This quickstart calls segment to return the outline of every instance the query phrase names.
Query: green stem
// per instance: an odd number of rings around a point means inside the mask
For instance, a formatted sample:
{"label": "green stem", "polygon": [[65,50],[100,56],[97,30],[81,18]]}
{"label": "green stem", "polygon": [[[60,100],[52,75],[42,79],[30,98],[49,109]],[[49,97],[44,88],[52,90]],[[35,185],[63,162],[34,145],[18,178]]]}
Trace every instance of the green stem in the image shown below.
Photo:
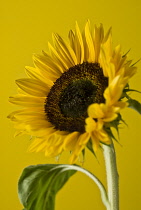
{"label": "green stem", "polygon": [[107,210],[119,210],[119,194],[118,177],[119,179],[118,175],[116,161],[116,156],[114,146],[113,144],[109,145],[103,145],[104,155],[106,170],[107,178],[108,196],[109,201],[110,205],[110,208],[107,208]]}

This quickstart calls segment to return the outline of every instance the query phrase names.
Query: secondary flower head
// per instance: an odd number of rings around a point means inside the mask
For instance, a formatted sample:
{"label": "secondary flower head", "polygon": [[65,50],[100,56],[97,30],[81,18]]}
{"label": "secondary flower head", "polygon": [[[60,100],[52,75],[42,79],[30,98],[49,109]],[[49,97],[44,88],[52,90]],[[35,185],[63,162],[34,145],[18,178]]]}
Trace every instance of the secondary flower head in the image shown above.
{"label": "secondary flower head", "polygon": [[44,151],[46,156],[57,156],[65,150],[71,151],[70,163],[75,163],[83,149],[91,143],[91,148],[95,153],[100,143],[109,144],[111,143],[107,129],[113,121],[119,122],[120,110],[126,107],[127,103],[122,100],[129,80],[136,73],[136,68],[127,59],[127,55],[122,55],[120,45],[113,49],[111,27],[105,35],[103,25],[97,26],[92,30],[88,20],[82,34],[77,23],[74,31],[69,31],[69,38],[68,42],[66,41],[57,34],[53,34],[53,45],[48,44],[49,52],[43,52],[43,55],[34,55],[33,58],[35,67],[26,67],[26,71],[28,78],[16,80],[20,93],[10,98],[10,102],[22,106],[23,108],[10,114],[9,117],[14,123],[17,130],[17,134],[27,133],[35,137],[29,149],[32,152]]}

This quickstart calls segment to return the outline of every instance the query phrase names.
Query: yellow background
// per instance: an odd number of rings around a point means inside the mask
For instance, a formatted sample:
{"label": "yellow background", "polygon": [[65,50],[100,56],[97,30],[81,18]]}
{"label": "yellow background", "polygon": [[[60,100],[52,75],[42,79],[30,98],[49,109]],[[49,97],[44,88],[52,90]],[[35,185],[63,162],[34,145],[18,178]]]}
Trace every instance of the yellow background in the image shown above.
{"label": "yellow background", "polygon": [[[22,206],[18,200],[17,191],[17,182],[23,168],[29,165],[44,163],[55,163],[54,159],[46,159],[43,154],[28,154],[26,151],[29,144],[29,136],[25,136],[14,138],[14,129],[12,125],[6,118],[6,115],[17,108],[8,103],[8,96],[16,94],[16,86],[14,80],[20,78],[25,77],[24,68],[25,65],[32,65],[32,53],[40,53],[42,49],[47,49],[47,42],[51,40],[51,32],[57,32],[64,37],[67,37],[69,29],[74,29],[76,19],[82,28],[88,18],[92,21],[92,25],[96,24],[103,23],[106,30],[111,26],[113,27],[113,37],[115,45],[121,43],[124,53],[131,49],[129,57],[135,61],[141,58],[141,5],[140,0],[88,0],[84,1],[74,0],[19,0],[9,0],[1,2],[0,9],[0,27],[1,31],[0,36],[1,42],[0,49],[1,55],[0,68],[1,74],[0,78],[1,92],[0,120],[1,124],[0,153],[1,157],[0,170],[0,209],[7,210],[21,210]],[[122,112],[124,117],[129,126],[122,125],[120,131],[120,142],[122,146],[116,143],[117,160],[120,177],[120,210],[141,210],[141,117],[135,111],[128,109]],[[73,176],[65,186],[58,194],[56,200],[56,210],[104,210],[105,208],[101,202],[99,190],[91,180],[83,175],[78,173],[77,175]],[[92,171],[105,183],[105,171],[101,150],[97,155],[100,163],[87,151],[86,154],[86,160],[84,167]],[[135,89],[141,90],[141,62],[138,63],[138,72],[130,82],[131,87]],[[63,154],[60,159],[60,163],[67,163],[68,154]],[[138,99],[141,95],[133,93],[132,97]]]}

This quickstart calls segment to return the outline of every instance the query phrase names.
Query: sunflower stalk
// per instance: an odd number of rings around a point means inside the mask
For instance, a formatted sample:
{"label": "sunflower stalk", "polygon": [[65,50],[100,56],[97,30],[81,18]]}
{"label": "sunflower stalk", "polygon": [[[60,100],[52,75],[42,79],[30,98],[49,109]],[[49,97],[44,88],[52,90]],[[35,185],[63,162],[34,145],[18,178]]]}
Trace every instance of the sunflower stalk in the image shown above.
{"label": "sunflower stalk", "polygon": [[105,145],[103,145],[104,155],[106,169],[107,179],[108,197],[110,205],[110,209],[108,208],[107,210],[119,210],[119,187],[118,180],[119,178],[117,170],[116,159],[116,155],[113,143],[109,146]]}

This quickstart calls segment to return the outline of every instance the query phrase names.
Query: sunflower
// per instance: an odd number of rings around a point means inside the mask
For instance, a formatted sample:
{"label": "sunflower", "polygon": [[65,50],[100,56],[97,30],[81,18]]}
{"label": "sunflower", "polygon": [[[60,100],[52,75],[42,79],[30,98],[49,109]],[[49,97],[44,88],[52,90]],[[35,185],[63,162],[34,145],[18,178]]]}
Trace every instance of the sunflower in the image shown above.
{"label": "sunflower", "polygon": [[14,123],[17,130],[16,135],[25,134],[29,134],[35,137],[30,146],[28,151],[35,152],[44,152],[46,156],[54,157],[60,154],[65,150],[71,151],[70,163],[75,163],[83,150],[91,143],[91,149],[95,152],[102,143],[107,144],[111,143],[107,130],[108,125],[118,119],[120,111],[128,105],[122,97],[123,91],[127,85],[129,80],[136,72],[136,68],[127,59],[127,54],[122,56],[120,44],[113,49],[111,27],[105,35],[103,25],[95,26],[93,31],[91,30],[90,21],[87,21],[82,34],[77,23],[74,31],[70,30],[69,35],[69,41],[67,42],[57,34],[53,34],[53,45],[48,44],[49,52],[43,51],[43,55],[34,55],[33,59],[35,67],[26,67],[27,78],[16,80],[19,90],[18,94],[10,98],[10,102],[23,107],[23,108],[10,114],[9,117]]}

